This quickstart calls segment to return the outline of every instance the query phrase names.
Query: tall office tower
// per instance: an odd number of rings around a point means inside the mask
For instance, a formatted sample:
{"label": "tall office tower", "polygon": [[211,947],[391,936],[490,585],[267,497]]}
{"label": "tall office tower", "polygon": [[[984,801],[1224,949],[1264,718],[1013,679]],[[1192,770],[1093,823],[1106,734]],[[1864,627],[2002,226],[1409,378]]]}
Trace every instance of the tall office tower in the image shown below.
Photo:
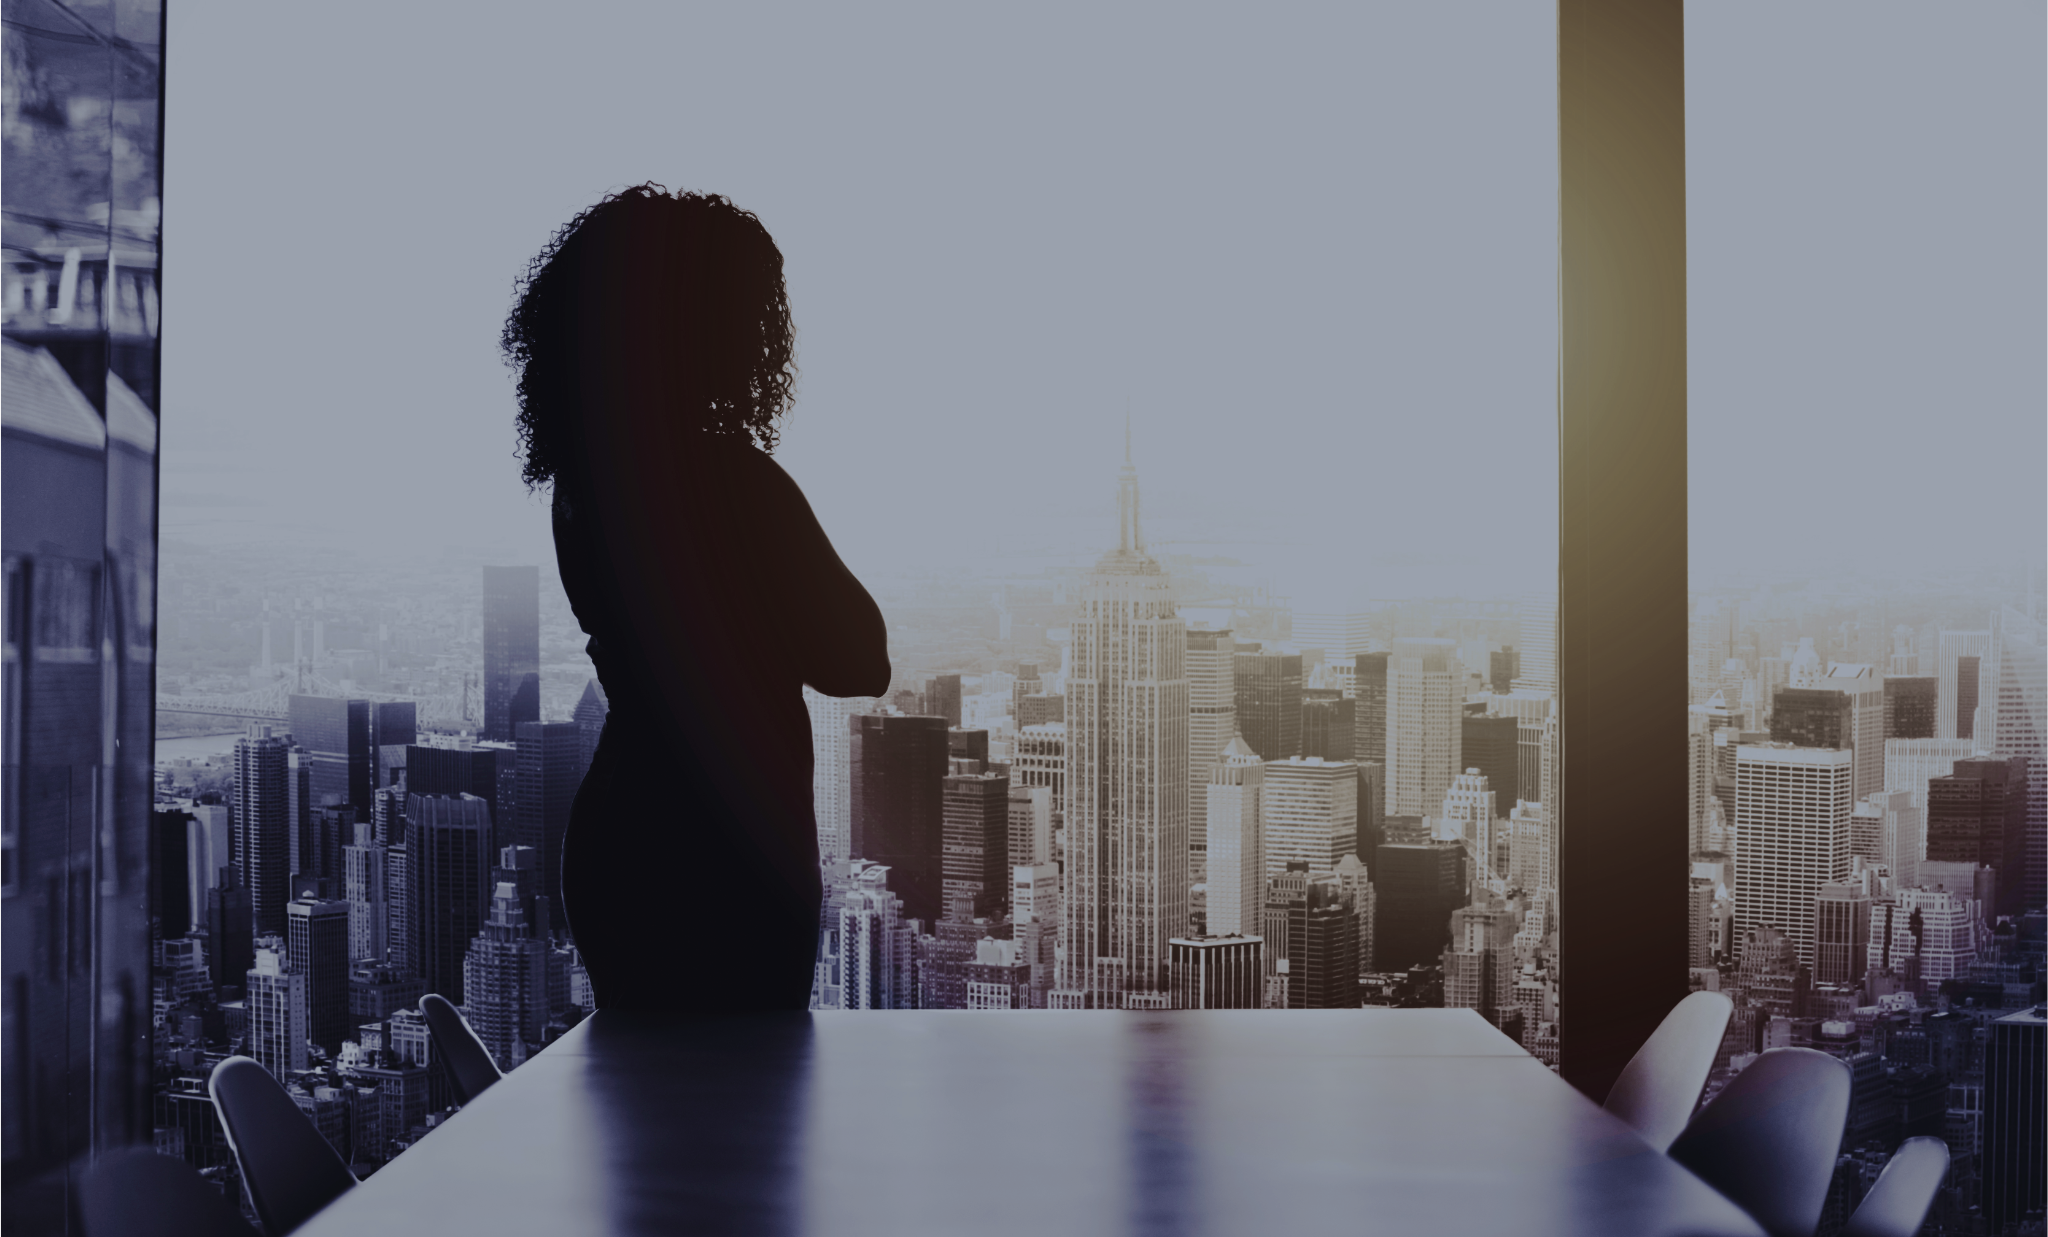
{"label": "tall office tower", "polygon": [[573,803],[587,769],[582,760],[581,731],[575,722],[549,722],[527,721],[517,726],[517,797],[513,809],[515,823],[513,845],[534,847],[541,859],[541,891],[555,908],[563,905],[561,893],[561,865],[563,842]]}
{"label": "tall office tower", "polygon": [[1813,928],[1816,957],[1811,976],[1816,984],[1855,985],[1862,981],[1867,966],[1871,929],[1871,902],[1868,892],[1859,884],[1829,882],[1822,885],[1816,897]]}
{"label": "tall office tower", "polygon": [[1689,878],[1687,894],[1688,928],[1688,968],[1711,967],[1713,959],[1713,936],[1714,882],[1707,877],[1694,876]]}
{"label": "tall office tower", "polygon": [[948,729],[948,756],[954,760],[971,760],[986,766],[989,761],[989,734],[987,729],[952,727]]}
{"label": "tall office tower", "polygon": [[1989,866],[1996,872],[1995,905],[1986,908],[1987,923],[1997,914],[2019,918],[2025,911],[2026,814],[2032,772],[2023,756],[2004,760],[1986,757],[1975,757],[1956,761],[1952,774],[1928,781],[1926,811],[1927,861],[1964,863]]}
{"label": "tall office tower", "polygon": [[315,800],[312,794],[312,756],[305,749],[295,744],[289,748],[286,758],[286,817],[287,872],[291,874],[312,873],[315,844]]}
{"label": "tall office tower", "polygon": [[1456,642],[1450,639],[1396,639],[1389,662],[1386,725],[1387,809],[1389,815],[1423,815],[1435,809],[1456,773],[1462,770],[1460,721],[1464,699],[1464,671],[1455,654]]}
{"label": "tall office tower", "polygon": [[1936,658],[1937,696],[1936,737],[1946,739],[1971,739],[1975,737],[1975,718],[1982,696],[1981,662],[1991,645],[1991,631],[1944,631],[1939,634]]}
{"label": "tall office tower", "polygon": [[1934,778],[1950,775],[1956,762],[1978,754],[1976,743],[1970,739],[1915,739],[1911,740],[1888,740],[1886,746],[1886,791],[1905,791],[1913,796],[1913,805],[1925,810],[1928,783]]}
{"label": "tall office tower", "polygon": [[814,765],[813,795],[821,865],[844,864],[850,857],[849,720],[857,707],[867,703],[827,696],[805,685],[802,692],[810,722]]}
{"label": "tall office tower", "polygon": [[1491,651],[1488,656],[1489,665],[1488,686],[1493,694],[1506,695],[1512,690],[1513,681],[1518,675],[1519,658],[1513,645],[1508,645],[1498,650]]}
{"label": "tall office tower", "polygon": [[1034,694],[1021,697],[1018,701],[1017,726],[1020,731],[1030,727],[1052,723],[1063,723],[1065,719],[1065,695]]}
{"label": "tall office tower", "polygon": [[1861,859],[1865,866],[1885,864],[1885,813],[1879,806],[1868,799],[1857,800],[1852,810],[1850,825],[1850,852],[1853,860]]}
{"label": "tall office tower", "polygon": [[863,714],[849,718],[849,804],[851,857],[887,866],[891,891],[902,901],[904,917],[934,924],[943,910],[943,784],[949,768],[947,725],[942,717]]}
{"label": "tall office tower", "polygon": [[1011,868],[1008,845],[1010,783],[1006,775],[985,771],[980,760],[955,758],[942,785],[942,895],[949,903],[955,898],[969,898],[975,917],[1001,918],[1008,903]]}
{"label": "tall office tower", "polygon": [[1302,710],[1301,755],[1320,758],[1329,761],[1350,763],[1356,759],[1355,699],[1341,698],[1336,688],[1305,689]]}
{"label": "tall office tower", "polygon": [[254,923],[252,899],[236,866],[227,863],[220,870],[216,884],[207,894],[208,966],[215,987],[236,984],[254,965]]}
{"label": "tall office tower", "polygon": [[[1813,688],[1788,687],[1778,693],[1771,719],[1771,741],[1806,747],[1847,749],[1854,753],[1853,793],[1859,798],[1884,789],[1883,693],[1882,680],[1867,676],[1828,676]],[[1837,667],[1844,670],[1867,670],[1867,667]]]}
{"label": "tall office tower", "polygon": [[1505,854],[1497,854],[1499,848],[1494,822],[1499,813],[1499,801],[1485,775],[1473,768],[1453,778],[1442,799],[1438,812],[1438,837],[1457,839],[1465,846],[1475,895],[1500,883],[1497,893],[1505,890]]}
{"label": "tall office tower", "polygon": [[[1061,932],[1067,971],[1058,986],[1095,1007],[1164,1008],[1169,998],[1167,942],[1188,924],[1190,893],[1188,803],[1189,687],[1184,668],[1186,630],[1175,609],[1170,582],[1159,562],[1146,553],[1141,527],[1138,480],[1128,455],[1119,480],[1119,546],[1103,556],[1082,586],[1081,603],[1071,624],[1072,671],[1068,678],[1068,775],[1065,800],[1066,882]],[[1245,717],[1242,678],[1237,683],[1241,718]]]}
{"label": "tall office tower", "polygon": [[[416,979],[422,975],[422,959],[420,951],[419,892],[414,883],[415,873],[410,845],[402,841],[389,844],[386,848],[387,942],[386,958],[389,964],[405,976]],[[401,822],[398,835],[402,837],[410,830]]]}
{"label": "tall office tower", "polygon": [[[1552,698],[1528,693],[1510,693],[1506,695],[1495,695],[1488,703],[1488,714],[1512,717],[1516,723],[1516,766],[1515,789],[1518,796],[1534,801],[1540,798],[1542,737],[1544,721],[1552,710]],[[1465,764],[1471,767],[1477,763],[1467,757]]]}
{"label": "tall office tower", "polygon": [[1370,881],[1365,864],[1355,855],[1348,854],[1339,860],[1334,873],[1338,882],[1346,891],[1352,900],[1358,936],[1358,969],[1361,976],[1375,970],[1373,932],[1377,894]]}
{"label": "tall office tower", "polygon": [[1261,813],[1265,765],[1240,737],[1233,736],[1211,773],[1205,798],[1209,844],[1207,883],[1207,927],[1211,936],[1253,936],[1262,928],[1266,865]]}
{"label": "tall office tower", "polygon": [[300,897],[287,904],[287,956],[290,969],[305,977],[308,1038],[331,1054],[338,1053],[342,1041],[352,1029],[348,1013],[350,965],[350,906],[346,901]]}
{"label": "tall office tower", "polygon": [[891,868],[853,859],[848,882],[835,915],[839,1003],[836,1008],[856,1010],[916,1008],[916,986],[913,931],[906,923],[902,901],[888,887]]}
{"label": "tall office tower", "polygon": [[1187,632],[1186,670],[1189,696],[1189,798],[1188,803],[1192,881],[1199,884],[1207,878],[1207,818],[1206,797],[1211,774],[1237,730],[1235,695],[1235,642],[1229,630],[1194,629]]}
{"label": "tall office tower", "polygon": [[1932,993],[1942,982],[1963,976],[1976,958],[1977,939],[1981,924],[1981,907],[1970,895],[1943,889],[1896,889],[1884,924],[1873,923],[1869,966],[1882,967],[1886,956],[1893,972],[1914,975]]}
{"label": "tall office tower", "polygon": [[1464,769],[1475,769],[1486,777],[1496,797],[1497,813],[1503,813],[1533,787],[1524,788],[1520,780],[1520,723],[1515,717],[1500,714],[1477,715],[1468,714],[1461,717],[1461,758]]}
{"label": "tall office tower", "polygon": [[1697,718],[1691,718],[1687,736],[1687,810],[1688,854],[1698,854],[1708,850],[1705,837],[1712,798],[1713,778],[1713,748],[1711,735],[1701,727]]}
{"label": "tall office tower", "polygon": [[[608,698],[600,682],[595,678],[590,678],[586,685],[572,713],[572,719],[578,727],[581,737],[582,759],[586,769],[594,756],[609,710]],[[842,712],[836,731],[842,735],[845,729]],[[805,688],[807,702],[813,693]]]}
{"label": "tall office tower", "polygon": [[369,747],[371,755],[370,768],[373,789],[389,786],[395,777],[402,776],[408,747],[417,742],[418,736],[416,701],[372,703],[369,712]]}
{"label": "tall office tower", "polygon": [[1938,679],[1932,676],[1887,676],[1883,681],[1884,733],[1886,739],[1934,738],[1938,709]]}
{"label": "tall office tower", "polygon": [[2020,883],[2021,904],[2028,912],[2048,907],[2048,655],[2044,655],[2043,626],[2007,607],[1991,616],[1992,638],[1983,663],[1986,730],[1990,733],[1981,737],[1994,757],[2026,759],[2029,776],[2024,831],[2024,868]]}
{"label": "tall office tower", "polygon": [[1417,843],[1387,843],[1378,848],[1372,867],[1377,900],[1374,929],[1375,964],[1381,972],[1400,972],[1437,962],[1449,939],[1451,913],[1466,904],[1466,866],[1464,845],[1446,840]]}
{"label": "tall office tower", "polygon": [[1310,879],[1307,862],[1293,861],[1283,865],[1282,871],[1266,882],[1263,910],[1263,965],[1267,986],[1261,1005],[1266,1008],[1300,1008],[1301,996],[1293,991],[1292,955],[1300,951],[1306,916],[1307,887]]}
{"label": "tall office tower", "polygon": [[1516,968],[1513,944],[1518,917],[1504,906],[1479,903],[1453,911],[1450,917],[1450,943],[1441,955],[1445,1008],[1474,1008],[1493,1025],[1500,1026],[1503,1012],[1512,1007]]}
{"label": "tall office tower", "polygon": [[1358,912],[1351,889],[1332,872],[1316,872],[1308,875],[1297,918],[1289,926],[1289,1008],[1328,1009],[1356,1008],[1360,1005]]}
{"label": "tall office tower", "polygon": [[949,729],[962,726],[962,684],[960,674],[943,674],[927,679],[924,694],[924,710],[926,714],[943,717]]}
{"label": "tall office tower", "polygon": [[1358,805],[1358,846],[1360,855],[1368,855],[1385,839],[1385,790],[1384,765],[1376,761],[1358,761],[1353,763],[1358,773],[1357,801]]}
{"label": "tall office tower", "polygon": [[371,743],[371,702],[305,695],[291,695],[288,702],[292,740],[310,759],[310,803],[315,807],[334,803],[347,804],[367,818],[375,781],[375,755]]}
{"label": "tall office tower", "polygon": [[1327,762],[1315,757],[1293,757],[1284,761],[1265,761],[1259,823],[1262,836],[1266,878],[1279,874],[1289,861],[1300,861],[1316,872],[1332,870],[1344,854],[1355,854],[1358,848],[1357,776],[1352,764]]}
{"label": "tall office tower", "polygon": [[1540,797],[1545,825],[1549,859],[1546,888],[1552,890],[1559,889],[1559,871],[1565,826],[1561,795],[1562,739],[1561,718],[1557,710],[1553,710],[1544,721],[1540,783]]}
{"label": "tall office tower", "polygon": [[1025,697],[1043,694],[1044,683],[1038,663],[1020,661],[1012,683],[1011,702],[1011,718],[1021,728],[1022,701]]}
{"label": "tall office tower", "polygon": [[247,1053],[282,1083],[292,1073],[308,1067],[309,1005],[306,975],[289,967],[284,939],[274,935],[261,939],[255,948],[253,965],[246,974],[245,991]]}
{"label": "tall office tower", "polygon": [[1066,769],[1066,727],[1063,721],[1026,726],[1021,729],[1012,762],[1012,775],[1019,785],[1027,787],[1045,787],[1051,791],[1054,813],[1064,812]]}
{"label": "tall office tower", "polygon": [[[516,802],[517,750],[513,745],[495,744],[460,747],[423,746],[416,744],[407,749],[405,788],[408,794],[439,796],[472,795],[485,801],[497,831],[509,835],[516,826],[513,807]],[[508,836],[495,840],[493,849],[517,843]],[[400,839],[387,835],[386,843],[394,843]]]}
{"label": "tall office tower", "polygon": [[1008,790],[1007,843],[1008,861],[1013,867],[1053,862],[1053,797],[1049,787],[1020,785],[1013,776]]}
{"label": "tall office tower", "polygon": [[231,811],[224,803],[198,803],[191,806],[186,849],[188,901],[191,911],[191,929],[195,932],[205,932],[208,922],[209,895],[219,882],[221,870],[231,862]]}
{"label": "tall office tower", "polygon": [[1173,938],[1168,942],[1172,1008],[1178,1009],[1261,1009],[1264,985],[1263,939],[1254,935],[1224,934]]}
{"label": "tall office tower", "polygon": [[190,897],[188,848],[193,819],[189,812],[158,806],[150,817],[148,837],[148,924],[152,940],[174,939],[185,935],[194,917]]}
{"label": "tall office tower", "polygon": [[1528,691],[1548,697],[1557,695],[1557,633],[1558,599],[1555,591],[1547,590],[1525,596],[1517,610],[1519,672],[1513,686],[1518,691]]}
{"label": "tall office tower", "polygon": [[1806,748],[1772,743],[1742,745],[1738,752],[1738,785],[1735,821],[1737,866],[1735,900],[1740,932],[1762,924],[1776,929],[1792,942],[1800,963],[1814,965],[1813,906],[1823,884],[1846,880],[1849,872],[1849,821],[1852,809],[1853,755],[1848,750]]}
{"label": "tall office tower", "polygon": [[[1387,728],[1387,692],[1389,652],[1371,652],[1357,655],[1354,659],[1353,688],[1357,733],[1354,751],[1359,759],[1380,765],[1384,775]],[[1386,810],[1384,797],[1379,809],[1383,815]]]}
{"label": "tall office tower", "polygon": [[457,797],[413,795],[408,800],[407,858],[413,897],[408,910],[418,935],[413,945],[426,991],[439,993],[457,1005],[464,1003],[462,964],[470,941],[480,932],[489,898],[491,820],[484,800],[467,795]]}
{"label": "tall office tower", "polygon": [[1887,790],[1869,797],[1864,801],[1878,812],[1880,820],[1879,862],[1885,866],[1896,886],[1916,885],[1918,865],[1926,858],[1925,811],[1915,803],[1912,792]]}
{"label": "tall office tower", "polygon": [[374,825],[358,822],[354,828],[354,843],[344,849],[343,888],[349,911],[349,960],[353,963],[383,964],[389,955],[388,847],[377,841]]}
{"label": "tall office tower", "polygon": [[374,793],[370,823],[370,838],[379,845],[389,845],[403,839],[403,814],[408,791],[405,777],[399,776],[394,785],[380,788]]}
{"label": "tall office tower", "polygon": [[1060,918],[1059,867],[1054,862],[1014,866],[1012,888],[1012,932],[1022,958],[1030,965],[1034,1008],[1044,1008],[1056,978],[1058,927]]}
{"label": "tall office tower", "polygon": [[1252,642],[1237,642],[1233,660],[1233,687],[1238,735],[1265,760],[1277,760],[1300,754],[1303,676],[1301,655],[1267,651]]}
{"label": "tall office tower", "polygon": [[1992,1021],[1985,1049],[1983,1076],[1982,1171],[1983,1208],[1994,1230],[2002,1231],[2029,1216],[2040,1217],[2044,1208],[2044,1163],[2048,1163],[2048,1069],[2048,1022],[2041,1004]]}
{"label": "tall office tower", "polygon": [[547,903],[537,894],[541,875],[536,854],[528,847],[504,847],[491,874],[490,911],[477,936],[469,944],[463,961],[464,1011],[469,1023],[501,1069],[510,1070],[541,1046],[552,1009],[549,991],[550,946]]}
{"label": "tall office tower", "polygon": [[1548,833],[1540,803],[1522,800],[1512,807],[1505,822],[1497,827],[1505,836],[1509,856],[1504,883],[1505,890],[1520,890],[1528,894],[1539,894],[1546,890],[1551,861]]}
{"label": "tall office tower", "polygon": [[535,566],[483,567],[482,621],[484,709],[483,739],[515,742],[518,724],[540,719],[539,676],[539,569]]}
{"label": "tall office tower", "polygon": [[254,918],[253,927],[257,935],[280,935],[284,930],[290,871],[288,783],[289,743],[266,724],[252,724],[247,735],[236,742],[234,753],[234,857],[241,879],[239,883],[248,890]]}

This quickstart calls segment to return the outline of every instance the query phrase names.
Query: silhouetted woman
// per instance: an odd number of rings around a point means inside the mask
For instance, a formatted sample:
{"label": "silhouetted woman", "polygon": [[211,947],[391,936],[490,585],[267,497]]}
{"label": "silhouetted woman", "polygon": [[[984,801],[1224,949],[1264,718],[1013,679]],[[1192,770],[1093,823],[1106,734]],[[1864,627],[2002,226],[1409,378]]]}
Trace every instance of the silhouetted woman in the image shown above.
{"label": "silhouetted woman", "polygon": [[804,1009],[810,987],[821,897],[812,791],[812,747],[802,684],[833,696],[881,695],[890,679],[884,624],[871,597],[840,561],[797,485],[770,457],[794,383],[793,338],[779,251],[758,220],[722,198],[640,186],[608,197],[567,224],[529,267],[501,344],[518,373],[519,425],[529,486],[553,485],[554,534],[561,576],[609,700],[609,720],[571,816],[562,860],[564,908],[601,1008]]}

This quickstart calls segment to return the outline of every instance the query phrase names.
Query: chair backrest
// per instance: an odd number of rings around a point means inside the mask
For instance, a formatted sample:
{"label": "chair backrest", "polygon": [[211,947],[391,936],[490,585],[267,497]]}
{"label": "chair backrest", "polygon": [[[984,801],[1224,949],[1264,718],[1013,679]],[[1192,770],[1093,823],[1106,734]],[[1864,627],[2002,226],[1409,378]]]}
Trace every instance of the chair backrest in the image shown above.
{"label": "chair backrest", "polygon": [[209,1091],[238,1164],[254,1210],[271,1237],[283,1237],[357,1183],[345,1163],[274,1077],[251,1057],[229,1057],[216,1066],[209,1080]]}
{"label": "chair backrest", "polygon": [[231,1202],[184,1161],[159,1154],[146,1147],[130,1147],[102,1154],[79,1180],[79,1209],[85,1237],[259,1237]]}
{"label": "chair backrest", "polygon": [[1605,1108],[1631,1125],[1643,1139],[1660,1152],[1668,1149],[1692,1116],[1719,1051],[1733,1008],[1729,998],[1718,992],[1699,991],[1682,999],[1668,1014],[1623,1070],[1605,1099]]}
{"label": "chair backrest", "polygon": [[503,1076],[486,1047],[454,1005],[438,994],[427,994],[421,998],[420,1006],[431,1035],[435,1052],[445,1066],[458,1103],[465,1106]]}
{"label": "chair backrest", "polygon": [[1766,1052],[1753,1061],[1698,1113],[1669,1148],[1669,1155],[1747,1211],[1773,1237],[1811,1237],[1819,1222],[1846,1125],[1851,1089],[1851,1071],[1845,1062],[1811,1049],[1785,1048]]}
{"label": "chair backrest", "polygon": [[1921,1136],[1903,1141],[1841,1232],[1841,1237],[1912,1237],[1920,1231],[1950,1164],[1949,1146],[1940,1138]]}

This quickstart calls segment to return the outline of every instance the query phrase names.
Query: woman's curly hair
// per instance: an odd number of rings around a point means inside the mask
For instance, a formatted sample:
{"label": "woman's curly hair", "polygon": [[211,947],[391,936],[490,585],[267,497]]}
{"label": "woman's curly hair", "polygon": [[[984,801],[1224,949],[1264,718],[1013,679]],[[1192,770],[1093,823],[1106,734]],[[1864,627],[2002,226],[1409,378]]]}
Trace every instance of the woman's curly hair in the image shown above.
{"label": "woman's curly hair", "polygon": [[778,444],[777,421],[791,405],[796,374],[793,333],[779,250],[757,217],[718,195],[675,192],[650,182],[610,194],[563,225],[515,283],[515,302],[499,341],[506,363],[517,372],[517,425],[526,484],[534,489],[576,473],[580,388],[579,311],[592,269],[613,281],[629,302],[613,312],[655,318],[654,327],[676,343],[678,414],[691,417],[707,432],[746,435],[766,452]]}

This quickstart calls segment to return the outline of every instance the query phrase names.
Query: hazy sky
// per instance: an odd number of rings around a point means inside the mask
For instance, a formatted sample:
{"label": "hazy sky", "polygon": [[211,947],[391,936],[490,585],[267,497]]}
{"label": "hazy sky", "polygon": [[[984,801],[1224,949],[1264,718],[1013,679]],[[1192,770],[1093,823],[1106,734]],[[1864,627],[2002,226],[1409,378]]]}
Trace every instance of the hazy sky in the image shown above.
{"label": "hazy sky", "polygon": [[[517,481],[510,384],[495,349],[513,278],[554,227],[607,190],[645,179],[725,194],[760,216],[785,253],[803,377],[781,455],[857,572],[955,564],[988,554],[1073,553],[1114,537],[1113,486],[1129,412],[1152,539],[1270,558],[1283,590],[1324,575],[1363,595],[1516,592],[1555,570],[1555,12],[1549,3],[1338,5],[1194,14],[1171,6],[1035,6],[327,5],[208,4],[173,8],[167,69],[164,538],[287,539],[388,554],[461,545],[545,562],[546,510]],[[1695,564],[1758,552],[1795,564],[1836,531],[1922,555],[2042,552],[2042,27],[2039,7],[1695,4],[1688,42]]]}

